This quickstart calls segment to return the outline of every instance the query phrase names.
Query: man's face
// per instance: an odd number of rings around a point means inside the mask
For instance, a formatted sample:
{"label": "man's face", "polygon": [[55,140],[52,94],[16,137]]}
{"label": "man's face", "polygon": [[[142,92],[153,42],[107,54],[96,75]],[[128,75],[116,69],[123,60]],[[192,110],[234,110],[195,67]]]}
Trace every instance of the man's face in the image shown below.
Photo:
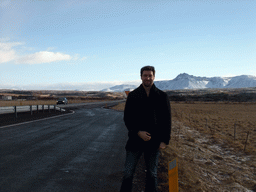
{"label": "man's face", "polygon": [[153,71],[143,71],[141,78],[142,80],[142,84],[146,87],[151,87],[153,84],[155,77],[153,74]]}

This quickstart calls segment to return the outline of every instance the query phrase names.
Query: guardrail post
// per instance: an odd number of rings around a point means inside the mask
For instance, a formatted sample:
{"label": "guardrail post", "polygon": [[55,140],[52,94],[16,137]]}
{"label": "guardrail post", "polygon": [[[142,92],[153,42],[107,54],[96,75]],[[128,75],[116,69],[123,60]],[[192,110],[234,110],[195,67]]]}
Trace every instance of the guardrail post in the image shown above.
{"label": "guardrail post", "polygon": [[39,113],[39,105],[37,105],[37,113]]}
{"label": "guardrail post", "polygon": [[56,105],[54,105],[54,110],[56,113]]}
{"label": "guardrail post", "polygon": [[30,107],[30,111],[31,115],[33,114],[32,109],[32,104]]}
{"label": "guardrail post", "polygon": [[50,105],[48,105],[48,110],[50,114]]}
{"label": "guardrail post", "polygon": [[42,110],[44,114],[44,105],[42,105]]}
{"label": "guardrail post", "polygon": [[17,106],[14,106],[15,116],[16,119],[17,117]]}

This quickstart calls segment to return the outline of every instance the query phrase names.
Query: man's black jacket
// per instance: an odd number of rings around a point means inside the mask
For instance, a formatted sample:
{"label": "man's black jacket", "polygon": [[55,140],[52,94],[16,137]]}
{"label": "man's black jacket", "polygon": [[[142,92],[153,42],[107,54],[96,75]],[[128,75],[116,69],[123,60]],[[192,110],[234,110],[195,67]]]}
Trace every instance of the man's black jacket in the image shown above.
{"label": "man's black jacket", "polygon": [[[161,142],[168,144],[170,139],[171,127],[171,110],[170,103],[168,97],[166,93],[160,90],[153,84],[150,91],[149,98],[142,84],[138,88],[131,92],[129,94],[126,102],[124,114],[124,121],[126,126],[128,130],[128,134],[129,138],[126,145],[126,150],[134,151],[141,150],[146,150],[157,149]],[[151,135],[151,141],[143,141],[138,135],[138,131],[148,131]]]}

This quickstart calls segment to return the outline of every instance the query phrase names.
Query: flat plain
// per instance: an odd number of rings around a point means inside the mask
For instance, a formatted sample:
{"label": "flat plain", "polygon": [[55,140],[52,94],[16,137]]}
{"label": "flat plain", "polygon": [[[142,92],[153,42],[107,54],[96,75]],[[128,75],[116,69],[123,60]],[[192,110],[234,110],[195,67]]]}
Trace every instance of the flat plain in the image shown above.
{"label": "flat plain", "polygon": [[[245,102],[241,103],[235,102],[171,102],[172,114],[172,129],[171,140],[167,148],[161,152],[158,171],[159,177],[159,187],[161,191],[168,191],[168,162],[176,158],[178,159],[179,169],[179,191],[232,191],[256,191],[256,122],[255,118],[256,114],[256,102],[249,103]],[[123,103],[113,108],[122,111],[125,104]]]}
{"label": "flat plain", "polygon": [[247,143],[246,147],[245,152],[252,153],[256,153],[256,103],[247,103],[225,102],[218,103],[208,102],[196,102],[188,103],[182,102],[184,103],[172,103],[172,112],[174,120],[182,122],[186,125],[194,128],[202,132],[208,133],[213,135],[214,137],[227,140],[227,144],[237,147],[239,149],[244,149],[247,138]]}

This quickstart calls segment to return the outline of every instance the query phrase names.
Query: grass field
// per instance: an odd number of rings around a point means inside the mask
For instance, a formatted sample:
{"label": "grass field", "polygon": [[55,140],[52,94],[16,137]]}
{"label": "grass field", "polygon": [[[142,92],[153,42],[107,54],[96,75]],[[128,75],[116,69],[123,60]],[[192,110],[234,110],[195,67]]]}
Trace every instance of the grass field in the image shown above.
{"label": "grass field", "polygon": [[186,103],[172,103],[172,115],[174,120],[182,122],[186,125],[194,128],[202,132],[209,133],[214,137],[218,139],[225,139],[228,145],[230,145],[239,149],[244,149],[245,144],[248,134],[248,138],[246,148],[246,152],[256,152],[256,103],[202,103],[199,102],[190,104]]}
{"label": "grass field", "polygon": [[[168,191],[168,162],[177,157],[179,164],[179,192],[196,191],[247,191],[247,189],[254,191],[256,190],[256,177],[255,173],[256,169],[256,103],[227,103],[193,102],[189,103],[181,102],[171,102],[172,112],[172,131],[171,140],[166,150],[162,151],[159,162],[159,185],[162,192]],[[123,103],[113,108],[122,111],[125,104]],[[245,148],[246,138],[247,140],[246,150]],[[246,137],[249,132],[249,138]]]}
{"label": "grass field", "polygon": [[[225,139],[228,144],[240,150],[244,148],[248,132],[249,134],[246,147],[246,152],[256,152],[256,103],[220,103],[198,102],[189,103],[181,102],[171,103],[172,113],[172,120],[175,121],[182,122],[184,125],[192,127],[204,133],[208,133],[217,139]],[[124,110],[124,103],[123,103],[115,107],[115,109],[120,110]]]}

